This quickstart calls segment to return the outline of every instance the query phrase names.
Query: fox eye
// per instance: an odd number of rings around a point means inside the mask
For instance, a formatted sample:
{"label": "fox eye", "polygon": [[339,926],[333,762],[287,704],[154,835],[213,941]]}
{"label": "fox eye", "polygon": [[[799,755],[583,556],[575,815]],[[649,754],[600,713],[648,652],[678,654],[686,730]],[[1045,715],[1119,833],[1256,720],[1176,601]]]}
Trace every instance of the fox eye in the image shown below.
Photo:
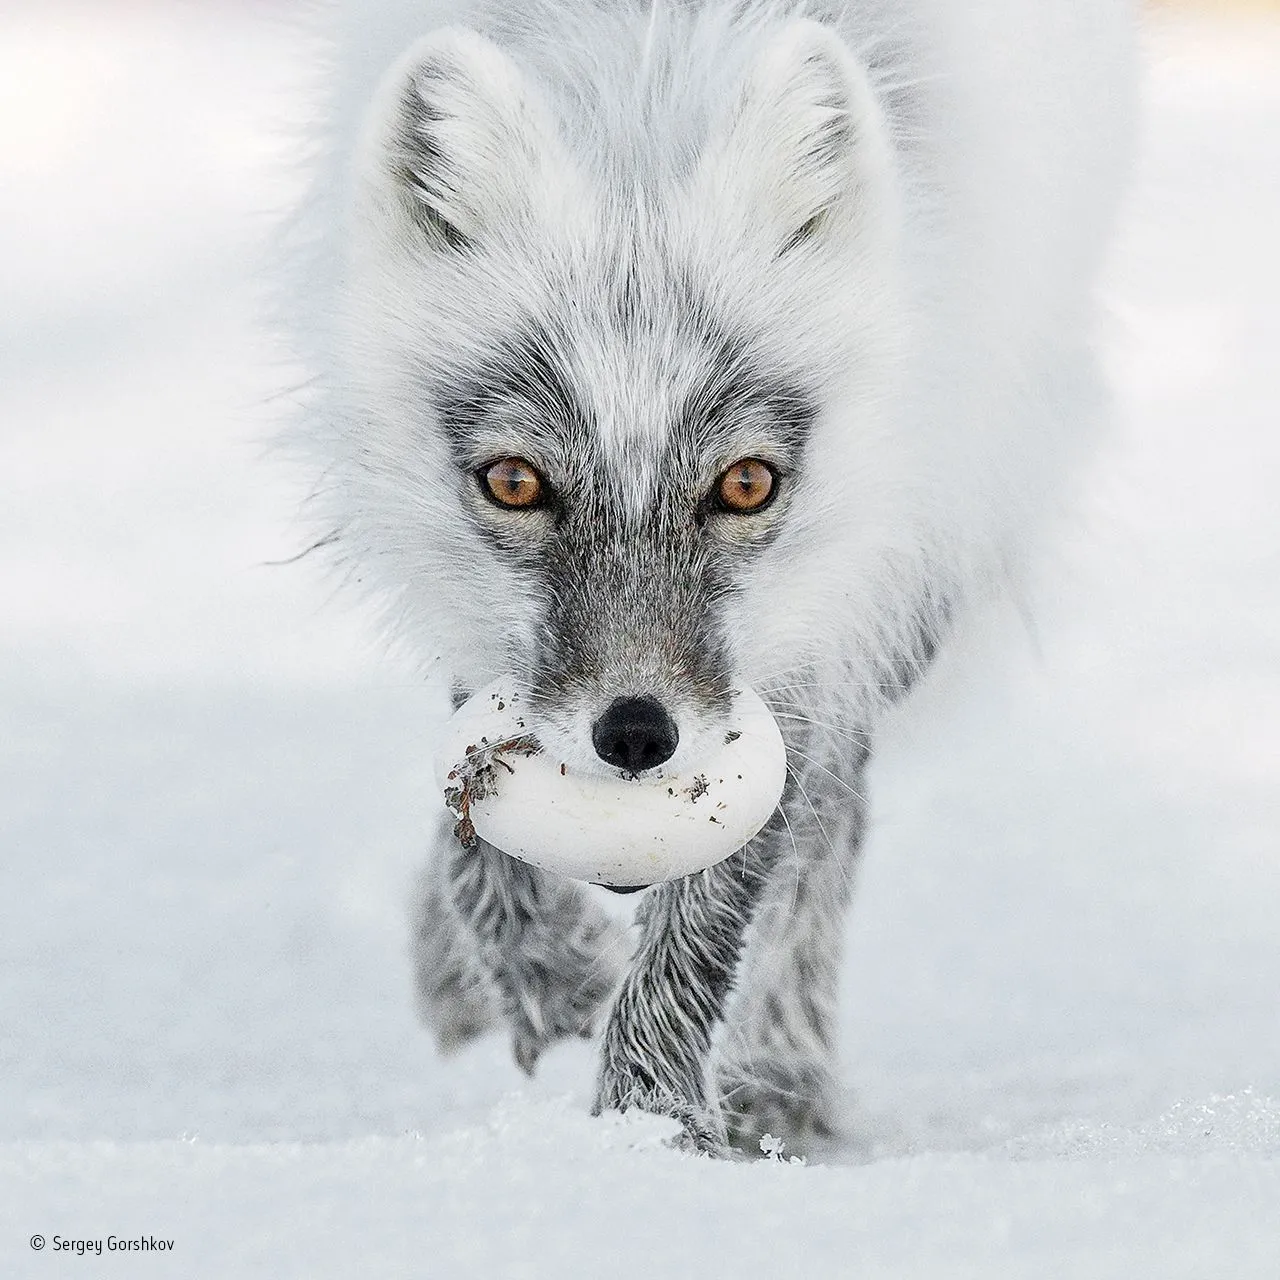
{"label": "fox eye", "polygon": [[546,486],[541,475],[527,460],[517,457],[507,457],[488,464],[479,471],[479,478],[487,495],[495,502],[503,507],[528,509],[540,505],[544,499]]}
{"label": "fox eye", "polygon": [[736,462],[723,473],[716,486],[715,497],[722,510],[740,514],[750,514],[764,510],[774,495],[777,481],[776,472],[766,463],[756,458],[746,458]]}

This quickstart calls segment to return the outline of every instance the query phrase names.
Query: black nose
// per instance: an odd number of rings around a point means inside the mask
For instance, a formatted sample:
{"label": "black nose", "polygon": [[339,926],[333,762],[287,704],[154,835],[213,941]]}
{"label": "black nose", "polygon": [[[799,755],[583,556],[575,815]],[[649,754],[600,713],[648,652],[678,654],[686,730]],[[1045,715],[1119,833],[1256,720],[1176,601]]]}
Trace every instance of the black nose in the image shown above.
{"label": "black nose", "polygon": [[661,704],[651,697],[616,699],[593,725],[592,740],[598,756],[608,763],[631,772],[638,772],[662,764],[674,754],[679,738],[677,727]]}

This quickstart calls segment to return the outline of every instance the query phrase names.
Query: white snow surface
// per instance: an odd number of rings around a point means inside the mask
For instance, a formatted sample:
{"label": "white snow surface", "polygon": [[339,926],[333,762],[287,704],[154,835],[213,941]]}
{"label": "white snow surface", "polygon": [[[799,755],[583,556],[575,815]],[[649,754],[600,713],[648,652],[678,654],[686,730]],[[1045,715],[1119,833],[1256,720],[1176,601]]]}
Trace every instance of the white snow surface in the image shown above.
{"label": "white snow surface", "polygon": [[[1263,20],[1167,23],[1151,33],[1141,170],[1109,281],[1108,355],[1120,406],[1115,438],[1039,594],[1032,630],[1010,613],[977,628],[886,733],[871,781],[876,815],[850,923],[843,1038],[853,1141],[818,1160],[715,1163],[666,1148],[667,1123],[645,1116],[589,1118],[590,1046],[563,1046],[526,1083],[496,1039],[442,1061],[411,1014],[406,907],[432,806],[429,759],[442,701],[342,607],[311,563],[270,567],[302,546],[294,477],[265,448],[292,377],[256,326],[254,277],[268,215],[290,194],[277,125],[295,111],[303,51],[263,4],[9,2],[0,28],[0,1275],[716,1277],[1280,1277],[1280,503],[1280,28]],[[107,1253],[110,1234],[174,1240],[172,1253]],[[54,1238],[103,1241],[103,1255],[54,1253]]]}

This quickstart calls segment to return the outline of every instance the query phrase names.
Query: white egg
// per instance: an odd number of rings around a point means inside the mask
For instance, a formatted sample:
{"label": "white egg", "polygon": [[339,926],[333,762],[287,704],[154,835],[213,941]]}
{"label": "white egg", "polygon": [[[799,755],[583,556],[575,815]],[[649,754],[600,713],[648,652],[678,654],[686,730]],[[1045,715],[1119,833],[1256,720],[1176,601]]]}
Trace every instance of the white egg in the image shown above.
{"label": "white egg", "polygon": [[775,719],[757,694],[748,688],[738,692],[722,744],[687,774],[631,778],[575,774],[536,742],[524,700],[511,680],[500,680],[472,696],[450,719],[436,763],[436,776],[448,807],[458,819],[455,832],[465,845],[479,836],[503,852],[538,867],[581,880],[615,886],[649,885],[694,873],[724,860],[755,836],[777,809],[785,781],[786,750]]}

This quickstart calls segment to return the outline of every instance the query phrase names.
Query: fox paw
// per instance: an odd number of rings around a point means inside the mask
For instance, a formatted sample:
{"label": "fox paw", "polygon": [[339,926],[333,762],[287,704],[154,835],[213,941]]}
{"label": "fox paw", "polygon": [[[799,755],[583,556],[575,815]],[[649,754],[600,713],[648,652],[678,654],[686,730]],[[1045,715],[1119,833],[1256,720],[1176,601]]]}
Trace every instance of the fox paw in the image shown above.
{"label": "fox paw", "polygon": [[623,1112],[632,1109],[675,1120],[681,1128],[670,1144],[678,1149],[723,1158],[733,1155],[719,1107],[705,1099],[705,1089],[701,1087],[702,1072],[697,1063],[677,1053],[662,1061],[635,1045],[627,1035],[625,1020],[620,1020],[616,1014],[606,1029],[593,1109],[595,1116],[607,1111]]}
{"label": "fox paw", "polygon": [[734,1158],[736,1154],[729,1144],[722,1118],[716,1110],[681,1099],[670,1091],[652,1087],[638,1087],[614,1077],[600,1081],[592,1111],[592,1115],[600,1115],[607,1111],[625,1111],[635,1109],[654,1115],[675,1120],[680,1128],[668,1144],[678,1150],[719,1158]]}

